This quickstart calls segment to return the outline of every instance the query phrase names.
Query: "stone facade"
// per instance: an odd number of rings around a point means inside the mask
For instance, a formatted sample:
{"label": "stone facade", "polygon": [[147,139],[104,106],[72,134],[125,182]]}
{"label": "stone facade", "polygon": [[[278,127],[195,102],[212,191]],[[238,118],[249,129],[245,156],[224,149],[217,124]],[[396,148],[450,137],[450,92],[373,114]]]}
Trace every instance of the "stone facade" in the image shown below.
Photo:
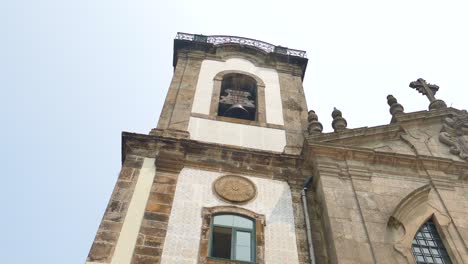
{"label": "stone facade", "polygon": [[[236,43],[215,44],[208,42],[206,36],[194,36],[194,39],[175,40],[174,63],[175,71],[157,127],[147,135],[123,132],[122,148],[123,166],[87,260],[87,264],[106,263],[240,263],[236,261],[210,258],[209,252],[212,216],[221,213],[239,214],[253,219],[256,227],[256,263],[318,264],[415,263],[411,246],[414,237],[420,226],[430,219],[434,222],[452,263],[468,263],[468,162],[466,158],[468,115],[465,111],[444,107],[430,107],[430,111],[406,113],[393,96],[388,96],[392,117],[391,124],[376,127],[349,129],[339,109],[334,111],[335,132],[323,133],[316,113],[308,111],[302,85],[307,59],[286,53],[291,50],[277,46],[270,51]],[[243,73],[257,80],[259,101],[257,119],[253,121],[217,116],[217,105],[222,76],[228,73]],[[209,122],[227,131],[202,130],[193,127],[194,118]],[[277,138],[265,139],[269,134],[256,134],[258,129],[262,131],[282,131]],[[206,73],[208,65],[217,65],[210,74]]]}

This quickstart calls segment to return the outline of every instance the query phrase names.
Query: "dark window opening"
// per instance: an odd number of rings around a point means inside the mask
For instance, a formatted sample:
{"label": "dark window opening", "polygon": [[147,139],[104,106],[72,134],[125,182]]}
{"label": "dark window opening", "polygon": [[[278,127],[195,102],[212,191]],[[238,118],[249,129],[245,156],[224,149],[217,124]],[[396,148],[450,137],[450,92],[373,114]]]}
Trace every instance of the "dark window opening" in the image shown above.
{"label": "dark window opening", "polygon": [[229,74],[224,77],[222,82],[219,102],[218,113],[219,116],[223,116],[248,120],[256,120],[257,110],[257,85],[255,79],[249,76],[242,74]]}
{"label": "dark window opening", "polygon": [[213,216],[211,239],[210,246],[211,244],[210,256],[217,258],[250,262],[255,262],[255,228],[254,221],[248,218],[237,215],[227,214]]}
{"label": "dark window opening", "polygon": [[438,233],[435,225],[431,219],[424,223],[418,231],[412,243],[412,251],[415,258],[417,264],[424,264],[428,263],[443,264],[451,264],[451,262],[444,245]]}
{"label": "dark window opening", "polygon": [[229,228],[220,227],[214,226],[216,227],[213,227],[212,246],[213,244],[212,251],[212,256],[215,257],[220,258],[231,259],[231,244],[232,236],[231,229]]}

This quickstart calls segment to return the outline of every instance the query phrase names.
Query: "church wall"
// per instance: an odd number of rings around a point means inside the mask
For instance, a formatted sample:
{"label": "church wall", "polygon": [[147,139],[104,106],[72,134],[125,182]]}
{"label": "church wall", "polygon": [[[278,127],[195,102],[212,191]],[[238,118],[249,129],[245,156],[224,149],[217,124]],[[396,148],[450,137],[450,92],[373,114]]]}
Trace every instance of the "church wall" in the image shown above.
{"label": "church wall", "polygon": [[[315,187],[323,211],[322,216],[323,227],[325,231],[330,263],[383,263],[387,264],[402,263],[413,263],[411,248],[411,242],[419,227],[429,218],[433,217],[439,228],[439,232],[452,259],[453,263],[463,263],[467,261],[466,246],[468,215],[468,202],[466,186],[451,176],[439,171],[428,170],[423,167],[392,166],[379,164],[372,164],[349,159],[345,160],[335,160],[319,156],[318,167],[319,174]],[[426,197],[418,192],[422,187],[427,189]]]}
{"label": "church wall", "polygon": [[[202,226],[201,212],[203,207],[230,205],[213,195],[212,186],[213,182],[223,174],[219,173],[188,168],[184,168],[179,175],[172,210],[170,215],[161,263],[197,263]],[[294,215],[291,192],[286,182],[243,176],[254,182],[257,188],[257,196],[247,204],[238,206],[265,216],[266,224],[264,228],[265,250],[265,262],[270,264],[299,263],[296,242]]]}
{"label": "church wall", "polygon": [[467,248],[468,242],[468,186],[464,185],[459,186],[455,186],[452,188],[438,188],[438,192],[442,201],[444,205],[447,209],[455,225],[456,229],[456,234],[453,239],[460,240],[460,251],[467,251],[462,247]]}
{"label": "church wall", "polygon": [[142,157],[128,155],[123,165],[107,207],[93,243],[87,258],[87,263],[109,263],[112,259],[125,219],[140,173],[143,164],[144,158]]}
{"label": "church wall", "polygon": [[304,140],[304,132],[307,131],[307,122],[308,110],[302,85],[302,81],[301,77],[290,73],[284,73],[280,72],[278,75],[281,89],[281,94],[283,109],[283,116],[287,126],[285,127],[288,146],[292,146],[299,147],[301,150]]}
{"label": "church wall", "polygon": [[282,152],[286,144],[285,130],[260,127],[227,122],[217,121],[206,119],[191,117],[188,128],[192,139],[222,144],[226,144],[258,149],[280,152]]}
{"label": "church wall", "polygon": [[203,57],[202,54],[195,52],[180,52],[178,58],[178,62],[175,68],[171,83],[169,87],[161,114],[157,126],[158,129],[164,129],[187,130],[193,99]]}
{"label": "church wall", "polygon": [[350,179],[342,179],[332,176],[321,176],[319,185],[322,189],[317,191],[323,197],[320,197],[324,211],[323,215],[324,219],[325,232],[327,233],[327,240],[330,259],[330,263],[373,263],[372,259],[372,254],[363,221],[362,216],[359,212],[359,206]]}
{"label": "church wall", "polygon": [[[214,87],[214,79],[217,74],[224,71],[233,71],[244,72],[255,75],[261,80],[265,87],[260,96],[264,96],[264,98],[259,98],[259,111],[263,111],[266,116],[266,126],[277,126],[275,128],[214,120],[196,117],[191,117],[188,128],[191,139],[217,143],[226,144],[272,151],[282,152],[286,144],[286,133],[283,127],[284,123],[283,114],[282,96],[280,88],[278,74],[276,70],[256,66],[247,60],[239,58],[230,58],[225,61],[209,60],[203,60],[200,70],[192,107],[192,113],[195,115],[209,116],[211,107]],[[263,104],[264,109],[260,109]],[[294,137],[290,137],[292,141]]]}

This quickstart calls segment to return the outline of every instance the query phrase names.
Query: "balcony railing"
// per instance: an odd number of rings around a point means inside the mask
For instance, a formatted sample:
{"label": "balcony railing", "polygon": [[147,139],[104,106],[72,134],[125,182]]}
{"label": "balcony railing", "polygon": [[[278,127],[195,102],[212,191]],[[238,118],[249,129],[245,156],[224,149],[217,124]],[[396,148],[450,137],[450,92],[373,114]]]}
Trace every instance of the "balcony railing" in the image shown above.
{"label": "balcony railing", "polygon": [[183,33],[179,32],[176,36],[176,39],[192,41],[197,42],[201,42],[210,43],[216,45],[231,43],[249,46],[255,47],[268,53],[272,53],[272,52],[281,54],[299,57],[306,58],[306,52],[301,50],[290,49],[285,47],[280,46],[276,46],[272,44],[259,40],[241,37],[233,36],[215,35],[211,36],[199,35],[195,34]]}

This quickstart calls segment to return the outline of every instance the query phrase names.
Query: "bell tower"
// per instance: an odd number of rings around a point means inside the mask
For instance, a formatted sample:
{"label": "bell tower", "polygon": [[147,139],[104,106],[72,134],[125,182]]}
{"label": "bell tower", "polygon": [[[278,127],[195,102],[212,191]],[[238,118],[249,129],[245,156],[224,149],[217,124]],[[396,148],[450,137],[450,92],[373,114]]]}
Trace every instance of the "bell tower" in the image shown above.
{"label": "bell tower", "polygon": [[304,211],[300,201],[304,181],[301,152],[306,135],[308,114],[302,84],[308,60],[304,51],[291,49],[248,38],[228,36],[209,36],[178,33],[174,41],[173,76],[157,126],[148,135],[122,132],[122,169],[85,264],[199,263],[203,264],[244,263],[273,264],[287,263],[294,264],[305,263],[309,257],[304,221]]}
{"label": "bell tower", "polygon": [[307,63],[305,52],[272,45],[258,40],[228,36],[209,36],[178,33],[174,43],[174,74],[157,127],[152,133],[159,133],[165,130],[177,130],[186,134],[190,139],[202,141],[277,152],[296,153],[302,149],[303,135],[307,128],[307,108],[302,83]]}

